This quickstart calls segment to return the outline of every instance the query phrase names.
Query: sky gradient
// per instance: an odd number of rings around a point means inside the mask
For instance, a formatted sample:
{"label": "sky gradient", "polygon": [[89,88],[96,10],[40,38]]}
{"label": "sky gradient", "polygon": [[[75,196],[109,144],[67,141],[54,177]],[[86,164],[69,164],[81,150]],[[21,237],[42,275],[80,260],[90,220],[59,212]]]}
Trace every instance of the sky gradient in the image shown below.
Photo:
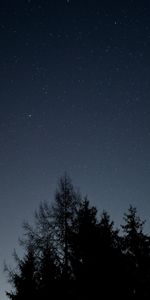
{"label": "sky gradient", "polygon": [[6,288],[6,277],[3,273],[3,260],[11,264],[13,248],[17,248],[17,241],[22,232],[21,227],[23,220],[31,220],[35,210],[43,200],[52,201],[58,179],[66,171],[72,179],[74,185],[80,188],[82,193],[88,195],[89,200],[101,210],[106,209],[118,226],[121,222],[123,214],[128,208],[130,203],[136,206],[141,216],[147,220],[146,228],[150,231],[150,62],[150,1],[130,0],[123,1],[77,0],[27,0],[16,0],[12,1],[2,0],[0,4],[0,161],[0,234],[1,238],[0,249],[0,299],[5,300],[4,292]]}

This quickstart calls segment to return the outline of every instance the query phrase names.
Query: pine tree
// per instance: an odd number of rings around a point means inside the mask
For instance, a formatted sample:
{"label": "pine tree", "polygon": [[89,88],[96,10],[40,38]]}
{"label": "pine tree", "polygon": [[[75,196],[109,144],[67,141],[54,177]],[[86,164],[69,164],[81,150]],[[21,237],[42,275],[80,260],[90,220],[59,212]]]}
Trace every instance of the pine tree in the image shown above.
{"label": "pine tree", "polygon": [[143,226],[145,222],[141,220],[137,213],[137,208],[130,206],[127,213],[124,215],[124,219],[125,223],[122,227],[125,234],[123,242],[125,243],[123,249],[127,264],[126,263],[127,269],[128,284],[129,292],[130,296],[134,298],[142,297],[142,299],[147,299],[148,295],[150,296],[149,289],[150,281],[150,239],[143,231]]}
{"label": "pine tree", "polygon": [[28,298],[32,299],[36,299],[37,284],[36,281],[36,262],[35,255],[33,247],[29,246],[26,250],[26,252],[23,258],[21,260],[15,253],[15,258],[17,262],[17,270],[10,270],[7,268],[8,273],[9,277],[9,281],[12,285],[14,291],[8,292],[6,293],[9,298],[13,300],[24,300]]}
{"label": "pine tree", "polygon": [[87,197],[80,202],[78,213],[75,220],[71,237],[71,245],[72,249],[71,254],[72,254],[71,258],[74,276],[76,280],[76,292],[78,295],[79,299],[90,299],[93,295],[92,282],[94,265],[96,265],[95,255],[95,251],[96,225],[97,221],[96,217],[97,211],[95,207],[91,206],[90,205]]}
{"label": "pine tree", "polygon": [[73,250],[72,254],[72,258],[74,269],[75,278],[78,280],[84,279],[87,274],[88,264],[90,264],[91,257],[94,250],[94,243],[96,227],[96,221],[97,223],[96,217],[97,211],[95,207],[90,207],[89,202],[86,197],[80,204],[80,207],[76,218],[74,224],[74,229],[72,233],[72,250]]}
{"label": "pine tree", "polygon": [[50,295],[54,297],[55,296],[56,298],[57,290],[55,287],[55,282],[58,278],[59,277],[58,268],[56,264],[56,261],[54,255],[54,253],[51,248],[48,242],[46,246],[45,244],[40,254],[39,264],[38,271],[38,293],[39,299],[45,298],[43,299],[49,299]]}
{"label": "pine tree", "polygon": [[121,255],[119,233],[118,229],[114,229],[114,222],[110,218],[109,214],[105,211],[103,212],[97,226],[98,228],[96,240],[96,247],[95,254],[97,263],[97,267],[95,267],[95,280],[98,285],[98,281],[99,282],[101,293],[104,298],[116,297],[120,297],[120,292],[119,285],[121,284],[120,279],[120,271],[121,271],[120,267]]}
{"label": "pine tree", "polygon": [[60,179],[57,190],[56,191],[55,200],[54,204],[52,208],[53,212],[54,232],[54,237],[55,243],[57,250],[58,256],[60,260],[62,273],[62,279],[67,280],[72,278],[73,277],[70,257],[71,255],[70,250],[71,252],[70,239],[71,233],[73,229],[74,220],[75,220],[77,214],[78,208],[80,201],[80,194],[75,191],[71,181],[69,177],[65,174],[64,177],[60,178]]}

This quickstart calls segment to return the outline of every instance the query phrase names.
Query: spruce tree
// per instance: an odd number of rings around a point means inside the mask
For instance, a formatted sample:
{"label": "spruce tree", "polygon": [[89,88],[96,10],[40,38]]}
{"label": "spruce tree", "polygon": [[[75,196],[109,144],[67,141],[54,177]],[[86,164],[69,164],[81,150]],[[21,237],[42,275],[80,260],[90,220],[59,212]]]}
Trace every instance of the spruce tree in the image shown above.
{"label": "spruce tree", "polygon": [[127,277],[126,279],[128,283],[129,296],[135,298],[142,297],[142,299],[147,299],[148,296],[150,296],[150,287],[149,289],[150,283],[150,240],[149,236],[145,234],[143,230],[143,226],[145,222],[141,220],[137,213],[137,208],[130,206],[127,213],[125,213],[124,218],[125,223],[122,227],[124,232],[123,247],[124,254],[126,258],[126,273]]}

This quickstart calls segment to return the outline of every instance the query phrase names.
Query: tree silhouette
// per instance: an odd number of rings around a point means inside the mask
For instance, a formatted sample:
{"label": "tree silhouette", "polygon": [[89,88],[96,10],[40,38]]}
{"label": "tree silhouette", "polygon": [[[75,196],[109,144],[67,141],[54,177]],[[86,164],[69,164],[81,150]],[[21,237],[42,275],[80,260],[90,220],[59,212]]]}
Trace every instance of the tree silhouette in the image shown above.
{"label": "tree silhouette", "polygon": [[7,292],[7,295],[10,299],[15,300],[22,300],[26,299],[30,297],[33,299],[35,298],[37,289],[36,284],[36,262],[35,255],[33,247],[32,248],[31,246],[27,248],[25,255],[23,259],[19,259],[17,255],[15,253],[15,259],[17,263],[17,270],[12,270],[14,271],[7,269],[7,270],[9,274],[9,282],[13,284],[14,291],[10,292]]}
{"label": "tree silhouette", "polygon": [[145,222],[141,220],[137,213],[137,208],[130,206],[127,213],[125,213],[124,218],[125,223],[122,227],[125,234],[123,241],[123,249],[126,259],[127,272],[126,273],[128,280],[129,295],[134,298],[138,298],[140,295],[143,299],[148,297],[149,291],[150,279],[150,237],[143,233],[143,226]]}
{"label": "tree silhouette", "polygon": [[[76,218],[80,200],[80,195],[74,189],[69,177],[65,174],[60,180],[56,191],[54,203],[51,206],[46,203],[41,203],[38,210],[35,214],[34,219],[34,224],[32,225],[26,222],[23,224],[24,234],[20,241],[25,250],[25,253],[27,253],[26,249],[33,248],[36,259],[36,288],[35,290],[37,297],[43,297],[47,298],[50,294],[52,295],[54,290],[55,294],[67,297],[72,294],[72,288],[67,283],[69,279],[74,279],[74,276],[71,264],[71,232],[73,229],[74,219]],[[14,284],[15,294],[11,293],[8,295],[11,296],[20,295],[19,288],[16,284],[16,278],[22,282],[23,282],[23,272],[15,273],[12,277],[10,272],[11,279],[12,279],[11,283]],[[26,266],[28,254],[25,254],[23,261],[17,261],[19,268],[23,262]],[[54,287],[57,279],[57,287],[59,284],[59,289]],[[26,297],[25,291],[21,287],[22,293]],[[60,279],[64,281],[63,286],[60,282]]]}
{"label": "tree silhouette", "polygon": [[57,278],[58,274],[58,270],[55,259],[54,254],[52,251],[51,246],[50,248],[48,243],[46,248],[45,245],[41,252],[39,263],[38,274],[38,295],[39,299],[43,298],[45,299],[49,299],[49,295],[55,295],[56,297],[57,292],[55,288],[55,281]]}
{"label": "tree silhouette", "polygon": [[54,227],[55,243],[57,248],[58,256],[60,260],[62,272],[62,278],[65,280],[71,279],[73,275],[72,273],[72,269],[70,257],[71,253],[70,254],[71,249],[70,242],[70,236],[73,229],[74,220],[75,220],[77,213],[80,201],[80,194],[75,191],[71,181],[69,177],[65,174],[64,177],[60,178],[60,179],[57,190],[56,191],[55,198],[55,202],[52,208],[53,215]]}
{"label": "tree silhouette", "polygon": [[101,293],[105,298],[110,297],[120,297],[120,287],[121,283],[120,278],[120,270],[121,272],[120,265],[121,259],[120,240],[118,235],[119,231],[116,229],[114,229],[114,222],[110,218],[109,214],[105,211],[101,215],[100,221],[98,223],[98,231],[96,241],[96,258],[97,268],[95,268],[95,279],[96,283],[100,285]]}
{"label": "tree silhouette", "polygon": [[85,198],[85,199],[81,200],[77,214],[74,220],[71,232],[69,238],[70,248],[71,246],[70,256],[72,268],[72,272],[75,280],[76,281],[76,285],[74,289],[79,298],[84,299],[88,299],[89,295],[89,291],[88,287],[91,287],[87,284],[87,280],[89,280],[90,272],[89,267],[91,263],[93,263],[91,256],[92,256],[94,244],[93,245],[94,237],[94,232],[96,224],[96,214],[97,212],[95,208],[89,205],[89,201]]}
{"label": "tree silhouette", "polygon": [[124,225],[122,225],[123,233],[119,236],[119,230],[114,228],[114,223],[111,219],[108,213],[103,211],[99,219],[96,207],[92,206],[87,198],[82,198],[80,194],[76,192],[69,177],[65,174],[59,181],[55,196],[53,206],[46,203],[41,203],[34,216],[34,221],[32,226],[26,222],[23,224],[24,234],[20,241],[24,249],[24,254],[22,259],[15,255],[16,263],[16,268],[12,270],[8,268],[9,280],[13,289],[6,295],[13,300],[24,300],[28,298],[39,300],[57,299],[63,298],[67,300],[83,300],[115,298],[120,299],[124,298],[129,299],[150,299],[150,237],[143,230],[144,223],[137,214],[136,208],[130,206],[128,210],[124,215]]}
{"label": "tree silhouette", "polygon": [[92,250],[94,246],[93,241],[94,243],[94,238],[96,227],[96,215],[97,211],[96,211],[95,207],[90,207],[89,202],[86,198],[80,203],[80,207],[76,218],[74,224],[72,234],[71,247],[72,245],[72,256],[73,266],[75,277],[75,278],[80,280],[82,278],[86,276],[88,276],[87,271],[88,267],[88,263],[90,263],[90,259],[92,254]]}

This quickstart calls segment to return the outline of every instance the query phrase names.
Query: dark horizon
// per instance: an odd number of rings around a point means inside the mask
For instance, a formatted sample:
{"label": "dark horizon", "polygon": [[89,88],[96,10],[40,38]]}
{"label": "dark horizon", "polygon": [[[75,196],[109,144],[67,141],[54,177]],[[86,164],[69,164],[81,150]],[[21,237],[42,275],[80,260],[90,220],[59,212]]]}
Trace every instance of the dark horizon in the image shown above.
{"label": "dark horizon", "polygon": [[111,219],[110,215],[104,210],[99,217],[96,207],[92,206],[89,200],[81,195],[74,187],[70,178],[65,174],[58,182],[53,204],[44,202],[40,204],[33,218],[32,223],[26,222],[23,225],[23,234],[20,239],[20,245],[23,249],[23,256],[19,257],[17,252],[14,257],[15,265],[13,268],[6,265],[5,269],[13,289],[8,289],[6,295],[12,300],[32,298],[34,300],[49,299],[53,297],[56,299],[76,300],[109,298],[140,299],[149,299],[150,293],[150,234],[144,234],[144,222],[139,216],[136,208],[130,205],[127,212],[124,215],[122,226],[122,234],[114,227],[114,223]]}

